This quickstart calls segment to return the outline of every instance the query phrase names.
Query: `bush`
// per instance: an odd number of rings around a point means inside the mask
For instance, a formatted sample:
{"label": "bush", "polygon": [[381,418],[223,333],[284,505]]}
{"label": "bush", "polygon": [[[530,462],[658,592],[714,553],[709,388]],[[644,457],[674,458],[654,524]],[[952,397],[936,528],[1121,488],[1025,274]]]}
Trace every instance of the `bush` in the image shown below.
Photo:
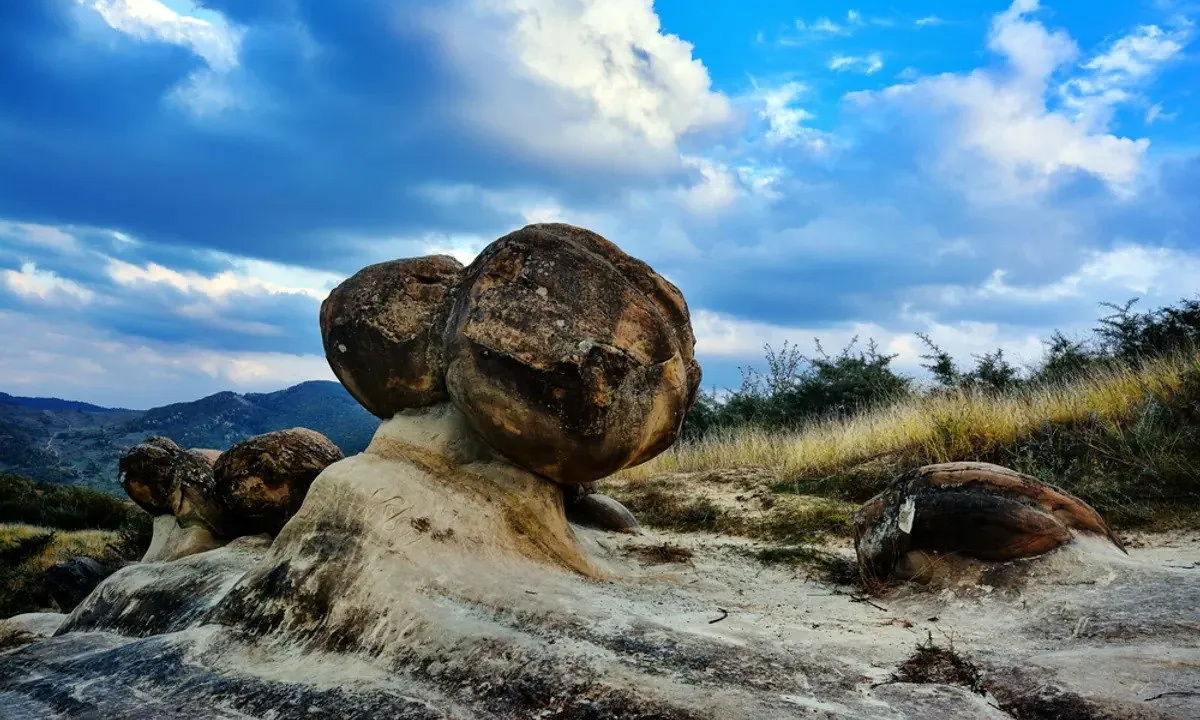
{"label": "bush", "polygon": [[146,513],[131,502],[91,489],[53,484],[35,483],[27,477],[0,472],[0,523],[19,523],[70,530],[93,529],[117,530]]}

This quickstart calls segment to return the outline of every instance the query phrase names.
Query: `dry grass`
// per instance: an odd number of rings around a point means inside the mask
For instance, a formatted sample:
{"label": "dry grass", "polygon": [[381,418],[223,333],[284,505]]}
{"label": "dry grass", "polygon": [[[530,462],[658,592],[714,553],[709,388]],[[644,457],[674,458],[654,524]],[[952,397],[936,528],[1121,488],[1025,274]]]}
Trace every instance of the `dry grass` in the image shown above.
{"label": "dry grass", "polygon": [[79,556],[91,557],[103,561],[112,561],[116,554],[112,547],[121,544],[121,533],[113,530],[61,530],[25,524],[0,524],[0,617],[7,617],[19,613],[55,608],[44,581],[45,571],[54,564]]}
{"label": "dry grass", "polygon": [[[1095,506],[1116,528],[1149,527],[1164,529],[1200,526],[1200,358],[1191,355],[1148,362],[1137,368],[1115,366],[1097,369],[1084,379],[1058,386],[1029,388],[1001,395],[966,390],[916,396],[885,408],[844,419],[816,423],[798,432],[772,432],[752,427],[716,434],[702,441],[679,444],[648,463],[625,471],[608,481],[611,491],[648,525],[687,531],[728,533],[798,544],[825,535],[849,537],[852,510],[901,472],[927,463],[974,460],[1003,464],[1065,488]],[[752,478],[730,492],[727,476]],[[753,497],[751,502],[729,502],[731,492]]]}
{"label": "dry grass", "polygon": [[751,427],[720,434],[699,442],[682,443],[649,462],[625,471],[624,475],[632,480],[670,473],[731,468],[760,467],[773,468],[783,482],[839,473],[872,460],[897,457],[912,458],[925,462],[941,462],[990,454],[1049,423],[1098,422],[1119,430],[1135,419],[1148,397],[1169,400],[1182,386],[1185,373],[1198,365],[1195,358],[1153,361],[1138,369],[1115,367],[1099,371],[1083,380],[1058,387],[1042,388],[998,396],[976,391],[963,391],[916,397],[898,404],[843,420],[819,422],[800,432],[774,433]]}
{"label": "dry grass", "polygon": [[25,524],[0,524],[0,547],[10,546],[20,540],[48,533],[55,533],[54,540],[38,553],[22,562],[22,567],[30,572],[43,571],[56,563],[80,556],[99,558],[105,557],[109,552],[109,546],[119,544],[119,535],[118,531],[102,530],[87,530],[65,531]]}

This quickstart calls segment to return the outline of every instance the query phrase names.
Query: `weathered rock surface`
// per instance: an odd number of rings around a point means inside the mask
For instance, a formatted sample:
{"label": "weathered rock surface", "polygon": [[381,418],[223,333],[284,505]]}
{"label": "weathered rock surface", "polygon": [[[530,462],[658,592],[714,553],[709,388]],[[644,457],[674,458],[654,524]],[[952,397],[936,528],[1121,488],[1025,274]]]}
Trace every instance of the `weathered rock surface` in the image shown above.
{"label": "weathered rock surface", "polygon": [[477,432],[493,447],[519,465],[563,484],[589,482],[656,456],[675,440],[700,382],[700,369],[694,358],[694,342],[687,305],[680,291],[646,265],[595,233],[569,225],[547,224],[526,226],[490,244],[467,269],[446,329],[447,385],[451,397]]}
{"label": "weathered rock surface", "polygon": [[111,575],[115,568],[88,557],[76,557],[54,564],[45,571],[44,578],[50,596],[62,611],[69,612],[87,597],[103,579]]}
{"label": "weathered rock surface", "polygon": [[334,289],[322,303],[320,317],[325,354],[334,373],[353,396],[373,414],[386,420],[402,409],[422,407],[446,401],[442,335],[449,306],[462,275],[463,266],[448,255],[381,262],[364,268]]}
{"label": "weathered rock surface", "polygon": [[597,493],[588,493],[566,503],[566,515],[571,522],[608,531],[634,533],[638,531],[639,525],[633,514],[621,503],[609,496]]}
{"label": "weathered rock surface", "polygon": [[145,510],[153,515],[177,514],[180,502],[181,488],[186,485],[209,490],[213,483],[211,465],[203,456],[185,450],[168,438],[155,436],[131,448],[119,461],[120,482],[129,497]]}
{"label": "weathered rock surface", "polygon": [[928,579],[960,555],[991,562],[1038,556],[1063,545],[1080,535],[1102,538],[1123,551],[1123,546],[1096,511],[1075,496],[1031,477],[991,463],[958,462],[924,466],[899,477],[884,491],[864,504],[855,517],[855,543],[862,573],[867,582],[884,582],[894,577]]}
{"label": "weathered rock surface", "polygon": [[300,507],[312,482],[325,468],[343,457],[340,449],[320,433],[304,428],[293,428],[258,435],[238,443],[222,454],[214,466],[215,497],[227,515],[226,525],[233,529],[225,535],[238,536],[265,533],[275,535]]}
{"label": "weathered rock surface", "polygon": [[202,448],[193,448],[188,451],[206,460],[210,467],[214,466],[220,456],[222,451],[216,449]]}
{"label": "weathered rock surface", "polygon": [[[330,466],[315,481],[302,508],[275,538],[247,538],[172,562],[131,565],[108,577],[50,638],[0,651],[0,705],[13,717],[164,718],[584,718],[759,719],[794,718],[1194,718],[1200,702],[1185,692],[1200,682],[1196,569],[1200,546],[1112,553],[1080,564],[1074,542],[1038,557],[993,564],[1024,565],[1025,586],[970,587],[934,593],[914,585],[864,604],[784,568],[749,561],[750,542],[687,535],[669,538],[694,553],[686,566],[643,566],[632,549],[664,542],[663,536],[613,534],[567,525],[558,488],[502,459],[467,430],[466,419],[449,405],[402,413],[382,426],[368,451]],[[890,681],[930,632],[976,662],[988,695],[955,685]],[[1100,674],[1089,657],[1108,657]]]}

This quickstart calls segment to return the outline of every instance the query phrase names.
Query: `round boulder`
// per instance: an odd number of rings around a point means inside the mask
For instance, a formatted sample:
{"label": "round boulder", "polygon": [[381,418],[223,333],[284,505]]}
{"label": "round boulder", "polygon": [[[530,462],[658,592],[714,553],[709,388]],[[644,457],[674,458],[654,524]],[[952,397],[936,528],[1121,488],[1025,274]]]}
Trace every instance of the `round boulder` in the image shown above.
{"label": "round boulder", "polygon": [[951,553],[994,562],[1037,556],[1063,545],[1077,535],[1084,534],[1104,538],[1123,550],[1122,544],[1094,508],[1066,491],[1002,466],[975,462],[959,462],[928,465],[898,476],[884,491],[861,506],[854,519],[855,545],[862,574],[868,582],[883,582],[897,575],[911,574],[906,569],[925,567],[927,554]]}
{"label": "round boulder", "polygon": [[320,323],[326,359],[342,384],[369,412],[383,419],[389,419],[402,409],[427,406],[446,400],[441,334],[450,302],[464,267],[451,257],[441,255],[385,262],[367,266],[337,286],[321,304]]}
{"label": "round boulder", "polygon": [[168,438],[154,435],[130,449],[119,461],[119,477],[122,486],[132,500],[152,515],[176,514],[181,499],[181,488],[185,485],[204,489],[211,488],[213,481],[212,466],[201,456],[184,449]]}
{"label": "round boulder", "polygon": [[530,225],[492,242],[467,269],[446,326],[446,383],[449,394],[475,430],[497,451],[522,467],[565,485],[589,482],[653,458],[674,442],[700,383],[700,369],[694,358],[694,341],[688,308],[679,290],[644,263],[624,253],[615,244],[588,230],[564,224]]}
{"label": "round boulder", "polygon": [[293,428],[255,436],[236,444],[220,456],[214,469],[217,499],[226,512],[227,523],[235,528],[237,536],[264,533],[275,535],[300,507],[311,483],[325,468],[343,457],[339,448],[322,434],[305,428]]}

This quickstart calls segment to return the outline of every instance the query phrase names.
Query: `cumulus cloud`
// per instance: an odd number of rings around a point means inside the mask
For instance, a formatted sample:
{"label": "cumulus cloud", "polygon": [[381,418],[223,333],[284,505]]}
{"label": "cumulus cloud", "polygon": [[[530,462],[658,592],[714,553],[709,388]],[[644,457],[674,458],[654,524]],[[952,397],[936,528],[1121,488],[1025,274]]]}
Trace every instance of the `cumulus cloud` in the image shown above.
{"label": "cumulus cloud", "polygon": [[[1114,191],[1127,194],[1137,181],[1149,140],[1119,136],[1092,118],[1081,118],[1048,105],[1053,74],[1076,59],[1079,48],[1064,30],[1051,30],[1032,16],[1039,8],[1037,0],[1017,0],[1006,10],[992,19],[987,46],[1006,61],[1001,70],[979,69],[964,75],[944,74],[894,86],[877,93],[852,93],[851,101],[865,104],[882,101],[920,115],[940,114],[949,125],[950,141],[943,144],[938,170],[957,180],[976,185],[977,196],[998,195],[1008,197],[1046,190],[1061,173],[1079,171],[1099,177]],[[978,160],[986,160],[990,173],[979,173]]]}
{"label": "cumulus cloud", "polygon": [[729,99],[712,89],[707,69],[693,54],[691,44],[664,32],[649,0],[568,0],[478,0],[469,5],[479,16],[449,11],[437,25],[454,62],[475,90],[462,108],[464,116],[484,130],[542,156],[583,162],[670,163],[678,160],[675,150],[681,137],[728,123],[733,118]]}

